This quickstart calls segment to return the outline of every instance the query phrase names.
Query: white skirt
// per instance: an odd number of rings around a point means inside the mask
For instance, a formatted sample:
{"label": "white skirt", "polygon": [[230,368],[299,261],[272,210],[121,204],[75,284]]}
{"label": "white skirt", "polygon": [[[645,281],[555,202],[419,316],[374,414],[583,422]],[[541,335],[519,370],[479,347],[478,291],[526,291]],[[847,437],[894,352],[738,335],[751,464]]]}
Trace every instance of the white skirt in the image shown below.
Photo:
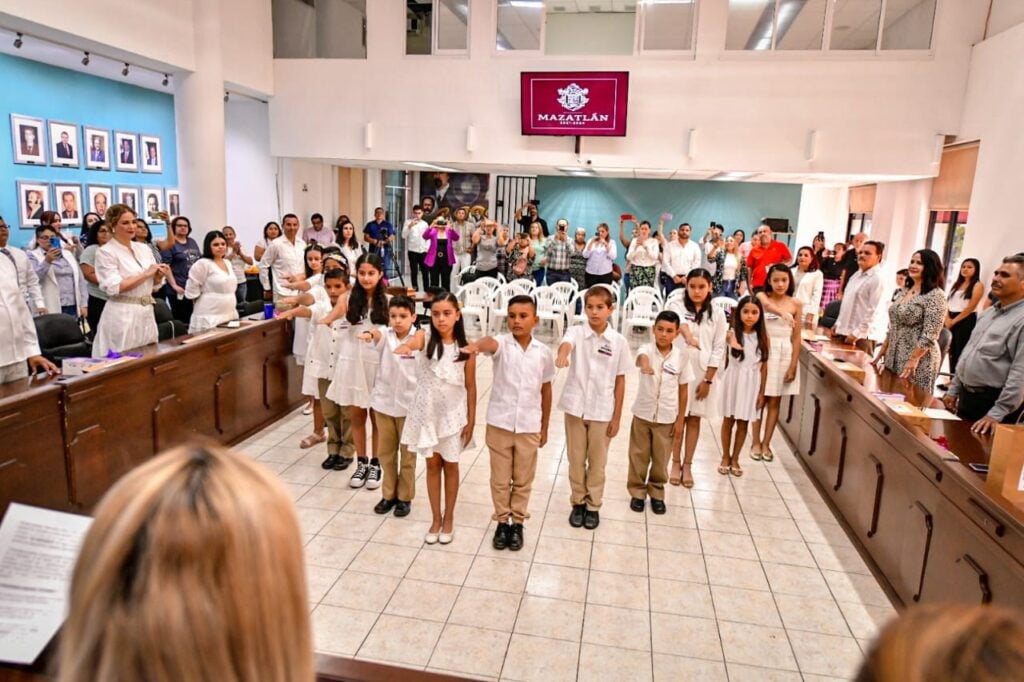
{"label": "white skirt", "polygon": [[123,352],[158,342],[158,330],[153,306],[113,301],[108,301],[104,307],[92,348],[92,358],[105,358],[109,351]]}
{"label": "white skirt", "polygon": [[767,364],[767,374],[765,392],[765,396],[785,396],[798,394],[800,389],[799,372],[799,363],[798,365],[794,381],[785,384],[784,378],[793,357],[793,346],[790,338],[782,339],[775,337],[769,337],[770,349]]}
{"label": "white skirt", "polygon": [[721,411],[723,417],[750,422],[758,419],[757,401],[760,385],[760,369],[759,364],[746,365],[734,360],[721,375],[721,392],[722,398]]}
{"label": "white skirt", "polygon": [[189,334],[196,334],[206,330],[214,328],[223,323],[238,319],[238,312],[236,306],[235,293],[228,294],[209,292],[205,292],[196,299],[189,327]]}

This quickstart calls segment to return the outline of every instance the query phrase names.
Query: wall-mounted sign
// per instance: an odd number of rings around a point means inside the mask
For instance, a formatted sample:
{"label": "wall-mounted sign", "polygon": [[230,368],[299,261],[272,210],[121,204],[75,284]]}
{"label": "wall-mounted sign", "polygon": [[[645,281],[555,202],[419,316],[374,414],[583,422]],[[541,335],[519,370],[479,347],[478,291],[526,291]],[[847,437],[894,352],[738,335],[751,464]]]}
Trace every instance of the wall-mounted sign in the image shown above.
{"label": "wall-mounted sign", "polygon": [[523,135],[583,136],[626,136],[628,84],[628,72],[522,72],[521,77],[521,115]]}

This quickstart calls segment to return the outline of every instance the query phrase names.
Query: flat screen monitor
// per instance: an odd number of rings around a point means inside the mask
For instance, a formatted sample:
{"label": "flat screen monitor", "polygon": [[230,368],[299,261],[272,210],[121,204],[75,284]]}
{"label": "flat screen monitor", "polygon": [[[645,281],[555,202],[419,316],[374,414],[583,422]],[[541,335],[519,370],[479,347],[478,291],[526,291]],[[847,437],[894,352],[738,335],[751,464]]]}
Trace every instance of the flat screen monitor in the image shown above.
{"label": "flat screen monitor", "polygon": [[626,135],[628,87],[628,72],[521,72],[521,118],[523,135],[561,136],[604,136],[621,137]]}

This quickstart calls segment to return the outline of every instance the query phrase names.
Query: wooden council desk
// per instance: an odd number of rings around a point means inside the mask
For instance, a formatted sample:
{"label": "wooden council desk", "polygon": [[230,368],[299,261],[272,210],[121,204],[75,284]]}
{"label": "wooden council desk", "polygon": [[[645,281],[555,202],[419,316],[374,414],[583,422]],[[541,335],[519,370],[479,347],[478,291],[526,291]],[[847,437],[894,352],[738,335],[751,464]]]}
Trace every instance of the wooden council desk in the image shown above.
{"label": "wooden council desk", "polygon": [[[865,555],[903,603],[928,602],[1000,603],[1024,609],[1024,510],[986,489],[983,477],[968,468],[967,463],[988,461],[992,438],[971,434],[969,422],[931,420],[927,431],[889,409],[872,392],[901,393],[915,406],[937,406],[934,398],[888,372],[876,373],[865,354],[837,344],[827,344],[817,353],[805,342],[801,351],[801,393],[783,401],[779,425],[810,474],[850,528]],[[867,371],[863,386],[836,366],[836,361],[847,360]],[[932,439],[942,436],[949,442],[948,452]]]}

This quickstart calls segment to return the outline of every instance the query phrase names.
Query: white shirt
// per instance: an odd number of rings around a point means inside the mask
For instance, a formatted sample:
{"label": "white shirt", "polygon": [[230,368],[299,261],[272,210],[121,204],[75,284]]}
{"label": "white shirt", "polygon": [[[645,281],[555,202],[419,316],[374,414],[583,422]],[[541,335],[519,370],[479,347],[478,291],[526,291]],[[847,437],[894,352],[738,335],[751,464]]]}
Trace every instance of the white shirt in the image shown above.
{"label": "white shirt", "polygon": [[609,326],[600,336],[587,324],[569,327],[561,342],[572,344],[568,375],[558,407],[564,412],[582,419],[603,422],[610,421],[614,413],[614,391],[616,378],[627,373],[630,366],[630,353],[625,338]]}
{"label": "white shirt", "polygon": [[322,287],[313,287],[310,291],[314,298],[314,303],[309,306],[311,314],[308,327],[303,371],[313,377],[327,379],[333,378],[339,336],[347,331],[350,323],[343,317],[336,321],[329,327],[317,323],[332,311],[334,307],[325,291]]}
{"label": "white shirt", "polygon": [[639,267],[652,267],[658,265],[660,254],[660,248],[657,240],[653,238],[649,238],[642,242],[638,239],[633,239],[627,252],[626,260],[632,265]]}
{"label": "white shirt", "polygon": [[41,355],[33,319],[19,286],[14,265],[4,256],[0,254],[0,367],[26,361],[28,357]]}
{"label": "white shirt", "polygon": [[260,281],[265,290],[270,288],[270,280],[269,273],[273,271],[273,292],[280,297],[296,295],[298,292],[284,285],[286,276],[305,273],[304,253],[306,248],[306,243],[297,236],[294,243],[290,242],[284,235],[270,242],[259,263]]}
{"label": "white shirt", "polygon": [[885,324],[887,316],[887,307],[881,305],[884,294],[884,287],[881,277],[881,268],[876,266],[866,270],[858,270],[850,279],[842,299],[839,315],[833,330],[836,335],[847,336],[878,341],[884,340],[886,333]]}
{"label": "white shirt", "polygon": [[[669,304],[667,308],[677,313],[683,325],[687,326],[700,345],[699,349],[690,349],[691,365],[701,372],[706,372],[708,367],[724,368],[727,342],[728,323],[724,311],[711,305],[709,312],[704,314],[700,325],[696,325],[696,315],[687,309],[683,300],[679,299]],[[683,347],[687,344],[681,334],[674,343],[679,347]]]}
{"label": "white shirt", "polygon": [[738,254],[730,253],[726,253],[723,262],[722,281],[734,281],[737,277],[740,263]]}
{"label": "white shirt", "polygon": [[396,332],[391,327],[383,330],[382,339],[378,345],[381,351],[381,357],[371,397],[371,408],[375,411],[391,417],[406,417],[412,403],[416,387],[416,378],[419,352],[415,352],[408,356],[400,356],[393,353],[398,346],[410,340],[415,330],[411,330],[406,337],[399,339]]}
{"label": "white shirt", "polygon": [[820,309],[823,287],[823,275],[821,271],[802,272],[795,267],[792,272],[796,283],[793,297],[803,303],[803,311],[804,315],[812,313],[816,315]]}
{"label": "white shirt", "polygon": [[541,388],[543,384],[553,381],[555,374],[553,355],[549,348],[532,337],[525,351],[511,333],[495,337],[499,347],[492,356],[494,365],[492,390],[487,415],[487,424],[516,433],[540,433],[542,426]]}
{"label": "white shirt", "polygon": [[689,359],[687,349],[673,345],[667,356],[663,356],[654,343],[646,343],[638,350],[637,357],[645,355],[649,358],[654,375],[640,374],[638,390],[632,409],[634,415],[649,422],[667,424],[676,421],[679,409],[679,386],[689,384],[694,378]]}
{"label": "white shirt", "polygon": [[702,261],[702,252],[699,246],[691,240],[687,240],[686,244],[682,244],[678,240],[666,243],[662,271],[670,277],[687,276],[691,270],[701,267]]}
{"label": "white shirt", "polygon": [[[711,257],[711,251],[715,248],[715,244],[710,241],[704,243],[703,248],[704,257],[702,262],[713,276],[717,270],[717,264],[714,258]],[[719,248],[724,248],[724,243],[723,245]]]}
{"label": "white shirt", "polygon": [[[9,265],[13,259],[17,271],[17,282],[24,298],[32,310],[37,311],[46,308],[38,278],[27,254],[21,249],[9,245],[4,247],[10,255],[10,259],[0,253],[0,258],[5,259]],[[59,311],[49,310],[50,314]]]}
{"label": "white shirt", "polygon": [[429,226],[425,221],[412,219],[407,221],[402,231],[402,236],[406,244],[407,252],[426,253],[429,248],[429,244],[427,240],[423,238],[423,232],[427,230]]}

